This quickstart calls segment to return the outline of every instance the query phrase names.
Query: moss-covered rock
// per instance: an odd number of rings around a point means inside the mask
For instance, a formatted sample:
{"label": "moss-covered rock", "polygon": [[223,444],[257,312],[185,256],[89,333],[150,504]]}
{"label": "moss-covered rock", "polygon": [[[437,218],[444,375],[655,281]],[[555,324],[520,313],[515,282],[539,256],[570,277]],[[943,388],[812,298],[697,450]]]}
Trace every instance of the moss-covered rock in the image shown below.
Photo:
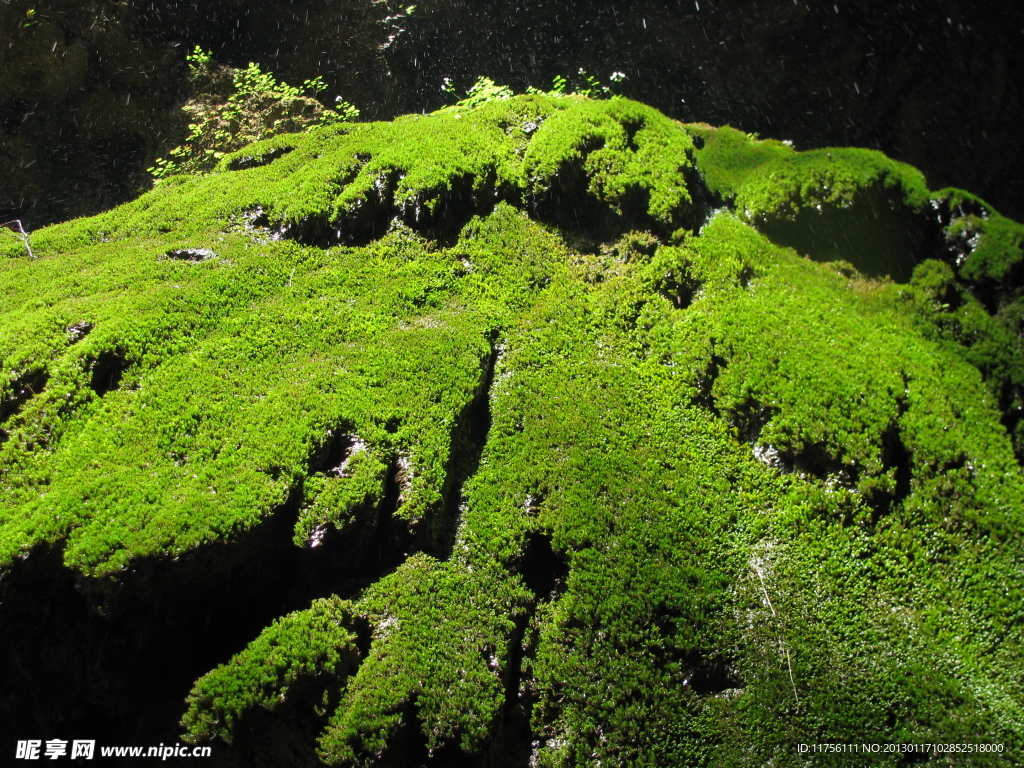
{"label": "moss-covered rock", "polygon": [[[119,715],[125,699],[142,708],[149,694],[122,681],[101,691],[87,683],[103,666],[103,643],[150,639],[138,615],[170,632],[166,716],[137,726],[164,739],[182,712],[186,741],[218,739],[224,764],[752,765],[797,764],[801,742],[966,742],[1002,745],[990,762],[1011,766],[1024,748],[1024,586],[1020,227],[961,191],[930,192],[918,172],[867,150],[798,151],[725,128],[679,124],[636,102],[536,94],[370,124],[330,126],[269,139],[225,156],[211,175],[172,177],[135,202],[104,214],[32,232],[32,259],[17,236],[0,239],[0,558],[4,641],[14,648],[3,680],[32,681],[57,637],[76,636],[81,650],[58,658],[69,683],[56,712],[41,692],[15,686],[2,697],[3,714],[24,727],[76,722],[75,706]],[[49,579],[85,596],[62,598],[50,627],[17,624]],[[213,639],[186,620],[235,605],[249,617]],[[902,765],[903,755],[878,753],[858,761]],[[179,649],[214,644],[213,655]]]}

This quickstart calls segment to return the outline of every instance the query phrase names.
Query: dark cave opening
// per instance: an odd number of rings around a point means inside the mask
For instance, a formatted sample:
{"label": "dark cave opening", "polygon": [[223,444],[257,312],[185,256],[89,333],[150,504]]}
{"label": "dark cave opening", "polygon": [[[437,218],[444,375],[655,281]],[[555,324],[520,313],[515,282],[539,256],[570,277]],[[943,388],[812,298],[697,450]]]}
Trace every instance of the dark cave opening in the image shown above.
{"label": "dark cave opening", "polygon": [[706,696],[720,694],[727,690],[741,688],[743,684],[734,667],[728,660],[715,656],[708,656],[698,653],[693,653],[686,656],[682,663],[686,671],[687,676],[683,685],[698,694]]}
{"label": "dark cave opening", "polygon": [[[539,640],[534,617],[538,605],[556,600],[565,592],[569,570],[568,556],[552,548],[550,532],[533,531],[527,534],[519,557],[512,567],[521,577],[534,597],[533,608],[517,618],[509,640],[509,650],[503,673],[504,697],[500,715],[495,724],[489,746],[477,764],[494,768],[528,768],[531,764],[535,736],[531,726],[531,716],[538,697],[529,682],[528,665],[536,653]],[[541,495],[529,497],[531,507],[541,502]]]}
{"label": "dark cave opening", "polygon": [[[278,226],[281,236],[305,245],[328,249],[339,245],[354,246],[364,246],[385,236],[397,214],[394,196],[400,176],[399,171],[391,170],[380,175],[370,191],[352,204],[339,216],[333,219],[324,214],[316,214],[304,217],[296,221],[286,222]],[[353,172],[338,183],[347,184],[355,177]]]}

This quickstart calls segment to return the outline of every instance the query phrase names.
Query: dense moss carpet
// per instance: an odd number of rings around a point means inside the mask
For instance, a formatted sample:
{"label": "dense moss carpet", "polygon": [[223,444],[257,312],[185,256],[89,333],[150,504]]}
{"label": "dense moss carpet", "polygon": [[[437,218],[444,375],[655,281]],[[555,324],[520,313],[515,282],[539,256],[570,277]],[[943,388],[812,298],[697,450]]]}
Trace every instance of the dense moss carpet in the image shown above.
{"label": "dense moss carpet", "polygon": [[[168,633],[168,722],[190,741],[214,740],[222,760],[239,764],[784,766],[825,759],[797,753],[801,742],[996,743],[984,765],[1024,760],[1024,266],[1024,229],[961,190],[930,191],[919,172],[866,149],[798,150],[725,128],[679,124],[636,102],[531,95],[373,124],[335,126],[267,140],[225,157],[212,175],[171,178],[137,200],[107,213],[30,233],[0,231],[0,612],[5,616],[0,709],[24,727],[76,722],[81,711],[144,707],[148,694],[108,675],[111,642],[126,663]],[[32,625],[26,607],[51,579],[83,605]],[[198,645],[223,611],[235,632],[209,658],[179,646]],[[66,677],[62,695],[30,693],[48,654]],[[881,753],[851,757],[852,764],[904,765],[924,755]]]}

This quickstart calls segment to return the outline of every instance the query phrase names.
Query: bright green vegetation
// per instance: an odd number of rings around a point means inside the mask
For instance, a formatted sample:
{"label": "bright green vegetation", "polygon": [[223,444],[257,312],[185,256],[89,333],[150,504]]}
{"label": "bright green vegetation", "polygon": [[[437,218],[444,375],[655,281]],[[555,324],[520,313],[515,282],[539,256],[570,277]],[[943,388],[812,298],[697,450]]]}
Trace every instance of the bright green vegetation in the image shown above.
{"label": "bright green vegetation", "polygon": [[[414,764],[431,752],[565,765],[796,765],[798,742],[999,742],[1006,750],[984,764],[1014,765],[1024,754],[1023,230],[962,191],[929,192],[917,171],[866,150],[799,151],[730,130],[680,125],[635,102],[537,94],[460,105],[386,124],[337,125],[265,140],[223,157],[209,176],[178,176],[118,210],[32,233],[33,260],[15,235],[0,231],[0,565],[59,541],[66,566],[96,585],[131,579],[137,563],[189,558],[216,542],[234,543],[282,518],[294,519],[291,545],[359,562],[359,552],[399,541],[396,565],[364,588],[321,594],[309,608],[285,615],[195,684],[183,722],[186,738],[235,740],[242,718],[290,706],[306,712],[321,760],[336,765]],[[879,205],[918,229],[896,250],[911,260],[909,280],[895,283],[871,250],[887,233],[861,240],[854,228],[844,262],[799,228],[838,210],[866,229]],[[878,754],[848,764],[904,765],[899,756]]]}
{"label": "bright green vegetation", "polygon": [[913,208],[921,208],[928,202],[929,194],[923,175],[911,166],[893,161],[877,151],[861,149],[835,148],[798,152],[791,146],[775,140],[761,141],[729,127],[718,129],[696,126],[691,130],[704,141],[698,154],[708,188],[726,199],[749,220],[760,217],[794,215],[805,208],[823,205],[850,206],[858,193],[877,185],[883,188],[898,190],[900,202]]}
{"label": "bright green vegetation", "polygon": [[336,597],[314,601],[309,609],[284,616],[261,633],[243,652],[197,681],[183,723],[193,736],[210,739],[219,736],[230,744],[238,716],[257,708],[273,711],[289,698],[296,683],[321,676],[344,677],[357,662],[356,636],[344,628],[352,619],[352,606]]}
{"label": "bright green vegetation", "polygon": [[355,121],[359,114],[358,109],[338,98],[334,107],[323,107],[315,97],[327,88],[320,77],[305,81],[300,88],[280,82],[272,73],[262,71],[258,65],[251,63],[243,70],[216,64],[209,53],[197,46],[187,57],[196,94],[183,108],[190,119],[188,136],[183,144],[171,150],[168,158],[158,158],[149,171],[157,180],[177,174],[208,171],[226,154],[257,140],[284,133],[295,133],[313,126]]}

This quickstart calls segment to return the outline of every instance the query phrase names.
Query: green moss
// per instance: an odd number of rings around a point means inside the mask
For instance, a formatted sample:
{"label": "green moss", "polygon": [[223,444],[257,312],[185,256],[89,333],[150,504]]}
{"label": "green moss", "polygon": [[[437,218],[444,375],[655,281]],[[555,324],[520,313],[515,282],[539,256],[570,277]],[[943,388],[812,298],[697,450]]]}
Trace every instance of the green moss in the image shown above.
{"label": "green moss", "polygon": [[685,173],[692,164],[692,141],[681,127],[665,120],[650,108],[627,100],[615,99],[605,102],[575,99],[570,108],[555,112],[537,132],[524,157],[524,170],[535,190],[547,188],[567,164],[581,163],[589,181],[587,189],[592,196],[608,203],[621,212],[629,193],[637,189],[647,196],[646,213],[671,231],[689,217],[692,200],[688,190]]}
{"label": "green moss", "polygon": [[747,222],[751,223],[775,242],[822,262],[845,261],[866,275],[906,282],[933,243],[935,231],[926,209],[930,197],[924,177],[916,169],[888,158],[878,152],[864,149],[830,148],[798,152],[787,142],[761,141],[730,128],[717,129],[699,125],[687,127],[701,145],[696,160],[708,190]]}
{"label": "green moss", "polygon": [[348,628],[352,620],[352,605],[336,598],[316,600],[309,609],[289,614],[277,620],[227,663],[216,668],[198,680],[188,698],[188,708],[182,720],[188,742],[194,742],[220,737],[229,743],[239,720],[254,709],[274,711],[292,698],[294,690],[319,678],[323,686],[343,684],[348,675],[358,664],[356,637]]}
{"label": "green moss", "polygon": [[424,556],[412,556],[393,574],[377,583],[360,603],[375,628],[370,653],[352,680],[320,740],[320,757],[330,764],[371,764],[387,751],[409,710],[413,709],[429,750],[453,743],[469,754],[478,752],[484,745],[503,704],[503,676],[508,674],[509,642],[524,601],[523,589],[502,572],[466,569],[461,562],[440,563]]}
{"label": "green moss", "polygon": [[857,193],[879,189],[894,192],[900,203],[918,211],[928,202],[928,189],[923,175],[911,166],[893,161],[877,151],[863,149],[831,148],[798,152],[788,145],[773,141],[762,142],[731,128],[712,129],[700,126],[690,126],[690,130],[704,142],[696,154],[709,190],[729,201],[748,220],[780,216],[789,217],[804,209],[824,206],[849,207],[854,203]]}
{"label": "green moss", "polygon": [[22,236],[17,232],[7,227],[0,227],[0,258],[24,258],[29,256],[29,250],[26,246],[26,238]]}
{"label": "green moss", "polygon": [[386,465],[367,451],[363,445],[358,447],[342,464],[326,473],[317,473],[305,479],[303,488],[306,504],[296,524],[295,543],[299,545],[311,543],[316,544],[328,526],[344,532],[349,528],[366,524],[372,526],[377,523],[376,509],[383,499]]}
{"label": "green moss", "polygon": [[[373,542],[398,542],[391,571],[358,573],[330,596],[269,626],[244,650],[195,684],[184,723],[191,740],[253,738],[237,725],[249,716],[304,718],[322,760],[337,765],[384,765],[419,747],[463,759],[496,760],[515,728],[528,728],[535,765],[789,765],[802,742],[1002,742],[1007,766],[1024,745],[1021,642],[1024,638],[1024,486],[1012,413],[1022,384],[1017,226],[959,192],[928,194],[918,173],[867,150],[798,151],[727,129],[681,126],[634,102],[533,94],[375,124],[327,128],[266,140],[227,156],[208,177],[177,177],[119,210],[32,233],[37,259],[0,259],[0,561],[5,569],[39,545],[60,544],[65,564],[92,590],[132,579],[139,563],[196,557],[215,542],[229,554],[205,575],[215,581],[246,553],[247,537],[293,524],[289,543],[342,562]],[[948,229],[902,284],[860,273],[855,260],[822,262],[830,247],[783,248],[768,218],[802,226],[802,211],[858,205],[888,195],[915,226]],[[856,236],[852,249],[872,255],[878,243]],[[366,622],[370,638],[357,653],[354,629]],[[949,243],[967,243],[963,261],[950,257]],[[716,198],[725,210],[705,211],[698,201]],[[897,766],[900,756],[879,755],[873,764]]]}
{"label": "green moss", "polygon": [[933,194],[933,206],[946,209],[950,219],[944,230],[945,238],[955,247],[960,246],[959,272],[961,277],[975,284],[997,285],[999,292],[1020,295],[1019,278],[1024,260],[1024,226],[999,215],[989,204],[962,190],[947,188]]}
{"label": "green moss", "polygon": [[[972,252],[971,257],[963,264],[962,273],[967,279],[974,280],[985,278],[1003,282],[1014,268],[1019,270],[1024,256],[1024,226],[1003,217],[998,216],[986,221],[981,228],[980,241]],[[957,228],[963,231],[964,223],[958,221]]]}
{"label": "green moss", "polygon": [[757,178],[761,170],[775,162],[781,162],[797,154],[791,146],[776,141],[759,141],[753,136],[727,126],[716,128],[703,124],[693,124],[685,127],[701,144],[697,154],[702,175],[709,191],[723,198],[733,198],[740,189]]}

